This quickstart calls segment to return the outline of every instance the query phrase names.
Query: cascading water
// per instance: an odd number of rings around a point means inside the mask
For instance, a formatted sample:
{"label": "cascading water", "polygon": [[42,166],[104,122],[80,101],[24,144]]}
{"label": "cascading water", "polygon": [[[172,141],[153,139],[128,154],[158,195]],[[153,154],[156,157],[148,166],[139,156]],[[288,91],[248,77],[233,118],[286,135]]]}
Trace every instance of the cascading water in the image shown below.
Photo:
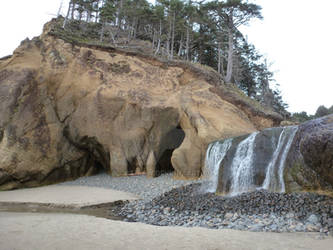
{"label": "cascading water", "polygon": [[267,190],[279,192],[285,192],[285,187],[283,177],[284,166],[286,158],[295,135],[297,131],[297,126],[291,127],[285,127],[281,133],[279,137],[278,143],[276,149],[273,154],[272,158],[267,168],[265,179],[262,188]]}
{"label": "cascading water", "polygon": [[215,142],[210,144],[208,148],[206,153],[205,168],[205,174],[207,181],[206,185],[205,186],[205,191],[210,192],[215,192],[217,187],[218,181],[218,172],[220,167],[220,163],[221,163],[232,144],[232,139],[228,139],[222,142],[218,141]]}
{"label": "cascading water", "polygon": [[253,182],[254,175],[253,177],[253,156],[254,144],[256,136],[259,132],[255,132],[250,135],[238,145],[231,167],[231,182],[230,195],[234,195],[251,190],[253,187],[254,180]]}
{"label": "cascading water", "polygon": [[[206,191],[210,192],[214,192],[227,193],[230,195],[236,195],[245,192],[251,191],[260,188],[275,192],[285,192],[285,186],[283,178],[284,168],[286,159],[298,127],[293,126],[281,128],[273,128],[251,134],[246,137],[241,137],[215,142],[209,145],[206,155],[206,164],[205,171],[207,172],[206,176],[208,179],[206,187]],[[223,160],[223,169],[219,168]]]}
{"label": "cascading water", "polygon": [[294,138],[298,129],[298,127],[294,126],[289,128],[291,128],[291,133],[287,142],[281,158],[279,166],[279,174],[280,188],[280,192],[285,192],[285,185],[283,177],[284,170],[285,166],[285,162]]}

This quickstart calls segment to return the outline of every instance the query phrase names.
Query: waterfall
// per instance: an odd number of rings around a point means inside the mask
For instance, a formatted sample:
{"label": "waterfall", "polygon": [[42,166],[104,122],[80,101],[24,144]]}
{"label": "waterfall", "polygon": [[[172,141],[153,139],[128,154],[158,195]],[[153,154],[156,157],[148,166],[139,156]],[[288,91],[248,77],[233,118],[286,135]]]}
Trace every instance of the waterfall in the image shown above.
{"label": "waterfall", "polygon": [[[282,155],[279,166],[279,175],[280,187],[280,192],[285,192],[285,185],[283,177],[285,165],[285,162],[289,152],[291,146],[294,138],[298,129],[297,125],[292,127],[289,127],[291,131],[291,133],[288,140]],[[286,127],[285,129],[287,129]]]}
{"label": "waterfall", "polygon": [[205,191],[210,192],[215,192],[217,187],[220,164],[224,158],[227,152],[230,148],[232,144],[232,139],[227,139],[222,142],[218,141],[214,142],[209,145],[206,153],[205,168],[205,176],[207,180],[207,182],[204,186]]}
{"label": "waterfall", "polygon": [[[288,137],[286,137],[285,128],[281,133],[279,137],[278,143],[271,160],[267,168],[265,179],[262,186],[263,189],[272,190],[276,190],[277,188],[278,182],[276,179],[276,173],[274,173],[276,163],[280,154],[282,148],[284,144],[285,139]],[[274,146],[274,141],[273,144]]]}
{"label": "waterfall", "polygon": [[279,192],[285,192],[285,187],[283,178],[284,166],[289,150],[295,135],[297,131],[297,126],[292,126],[290,127],[285,127],[281,133],[279,137],[278,143],[274,152],[271,160],[267,168],[266,173],[265,179],[263,183],[262,188],[267,190]]}
{"label": "waterfall", "polygon": [[258,133],[256,132],[251,134],[238,145],[231,167],[231,182],[230,195],[234,195],[251,190],[253,187],[254,178],[253,173],[253,159],[254,145],[255,139]]}
{"label": "waterfall", "polygon": [[[261,132],[256,132],[249,135],[212,143],[208,147],[206,155],[205,168],[205,175],[207,185],[203,185],[205,190],[203,191],[226,193],[230,195],[234,195],[262,188],[274,192],[285,192],[284,175],[285,163],[298,128],[297,126],[292,126],[288,127],[267,129]],[[220,165],[223,160],[223,169]]]}

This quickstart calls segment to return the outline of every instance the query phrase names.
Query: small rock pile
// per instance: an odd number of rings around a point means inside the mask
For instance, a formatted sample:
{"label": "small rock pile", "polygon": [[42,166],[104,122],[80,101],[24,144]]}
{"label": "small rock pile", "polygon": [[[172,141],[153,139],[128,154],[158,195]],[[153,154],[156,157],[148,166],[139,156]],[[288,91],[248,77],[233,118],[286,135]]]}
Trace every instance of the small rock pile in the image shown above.
{"label": "small rock pile", "polygon": [[212,193],[203,193],[200,187],[201,184],[196,183],[174,189],[159,196],[150,201],[135,201],[124,205],[118,212],[118,216],[123,216],[125,221],[141,222],[155,225],[166,226],[182,226],[191,227],[198,226],[216,229],[227,228],[241,230],[283,232],[319,232],[326,233],[333,232],[333,199],[327,196],[310,193],[293,193],[289,194],[271,193],[264,190],[260,190],[250,193],[246,193],[233,197],[228,197],[218,196]]}

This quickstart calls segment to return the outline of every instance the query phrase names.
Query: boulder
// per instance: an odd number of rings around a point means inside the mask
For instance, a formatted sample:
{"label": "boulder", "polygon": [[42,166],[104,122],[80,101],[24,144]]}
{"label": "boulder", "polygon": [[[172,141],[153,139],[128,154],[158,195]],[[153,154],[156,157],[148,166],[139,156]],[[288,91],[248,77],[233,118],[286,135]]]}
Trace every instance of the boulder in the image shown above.
{"label": "boulder", "polygon": [[286,185],[287,189],[292,191],[297,190],[303,190],[314,191],[316,190],[333,191],[333,115],[331,115],[306,122],[300,125],[287,159],[287,169],[285,176]]}

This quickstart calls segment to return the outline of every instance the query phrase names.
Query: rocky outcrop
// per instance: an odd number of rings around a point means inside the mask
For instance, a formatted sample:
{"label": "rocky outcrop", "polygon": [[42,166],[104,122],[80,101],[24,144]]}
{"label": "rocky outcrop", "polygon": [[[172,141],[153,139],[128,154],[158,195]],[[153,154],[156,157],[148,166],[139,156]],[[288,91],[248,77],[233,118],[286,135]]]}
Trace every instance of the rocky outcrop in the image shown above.
{"label": "rocky outcrop", "polygon": [[312,191],[317,190],[322,190],[332,192],[333,190],[333,114],[325,117],[309,121],[300,125],[294,141],[287,159],[287,168],[288,170],[285,176],[286,185],[289,190],[308,190]]}
{"label": "rocky outcrop", "polygon": [[324,192],[327,194],[333,194],[333,115],[309,121],[298,126],[280,127],[270,128],[259,132],[255,132],[251,134],[214,142],[208,147],[206,163],[207,181],[206,190],[223,194],[235,194],[252,191],[258,189],[265,189],[274,192],[315,191]]}
{"label": "rocky outcrop", "polygon": [[241,103],[237,98],[225,100],[220,94],[229,91],[220,80],[218,74],[211,69],[182,62],[165,62],[151,57],[106,47],[68,42],[52,33],[52,23],[48,23],[41,37],[24,41],[12,56],[0,60],[0,189],[8,189],[41,185],[92,174],[100,169],[104,169],[114,176],[145,172],[152,177],[172,165],[178,178],[196,178],[201,175],[207,144],[213,140],[246,134],[259,128],[276,125],[282,120],[272,112],[263,112],[261,107],[249,107],[250,99],[243,98]]}

